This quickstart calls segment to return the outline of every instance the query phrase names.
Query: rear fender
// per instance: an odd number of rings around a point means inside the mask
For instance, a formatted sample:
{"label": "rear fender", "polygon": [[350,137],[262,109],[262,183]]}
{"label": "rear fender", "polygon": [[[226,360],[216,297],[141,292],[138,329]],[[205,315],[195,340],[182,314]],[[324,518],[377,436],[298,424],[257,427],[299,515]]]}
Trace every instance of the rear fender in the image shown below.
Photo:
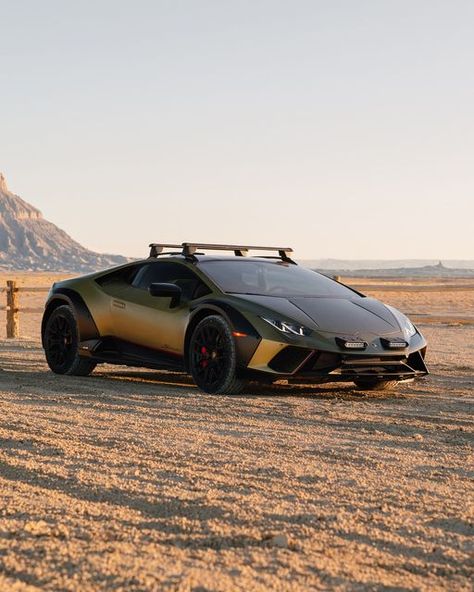
{"label": "rear fender", "polygon": [[100,338],[99,332],[92,316],[82,297],[76,292],[68,288],[58,288],[51,296],[47,302],[43,316],[41,330],[42,343],[44,348],[44,334],[47,322],[52,312],[58,307],[62,305],[69,305],[72,309],[78,326],[79,336],[79,341],[83,341]]}

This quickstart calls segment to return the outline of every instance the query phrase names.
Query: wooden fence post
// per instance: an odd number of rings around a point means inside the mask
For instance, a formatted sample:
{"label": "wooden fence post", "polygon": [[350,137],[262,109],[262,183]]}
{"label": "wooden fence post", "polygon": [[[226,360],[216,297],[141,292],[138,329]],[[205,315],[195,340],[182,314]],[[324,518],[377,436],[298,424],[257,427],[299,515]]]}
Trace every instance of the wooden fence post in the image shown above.
{"label": "wooden fence post", "polygon": [[19,312],[18,289],[15,281],[9,280],[7,282],[7,307],[6,316],[7,320],[6,325],[6,334],[7,338],[15,338],[19,337],[19,317],[18,312]]}

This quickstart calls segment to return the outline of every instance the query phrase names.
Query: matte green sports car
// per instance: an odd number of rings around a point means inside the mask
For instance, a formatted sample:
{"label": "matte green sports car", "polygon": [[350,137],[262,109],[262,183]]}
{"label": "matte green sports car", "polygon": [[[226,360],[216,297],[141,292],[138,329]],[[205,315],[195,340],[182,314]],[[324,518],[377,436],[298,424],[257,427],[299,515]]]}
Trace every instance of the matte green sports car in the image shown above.
{"label": "matte green sports car", "polygon": [[[384,388],[428,373],[424,361],[426,341],[414,325],[400,312],[323,275],[298,265],[290,258],[291,249],[284,248],[184,243],[180,245],[152,244],[149,258],[104,271],[54,284],[48,297],[42,323],[42,340],[48,364],[52,371],[60,374],[87,375],[101,362],[189,372],[199,388],[208,393],[238,393],[250,379],[273,382],[284,378],[294,382],[311,384],[330,381],[352,381],[363,389]],[[247,257],[250,250],[276,252],[275,256]],[[234,251],[230,256],[205,255],[200,251]]]}

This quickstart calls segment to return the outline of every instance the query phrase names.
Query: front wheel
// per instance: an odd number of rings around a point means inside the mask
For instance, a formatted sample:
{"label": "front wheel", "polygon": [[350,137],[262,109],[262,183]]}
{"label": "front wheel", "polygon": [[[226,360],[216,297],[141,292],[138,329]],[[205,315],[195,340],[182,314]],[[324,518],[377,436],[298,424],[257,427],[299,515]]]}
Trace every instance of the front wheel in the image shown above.
{"label": "front wheel", "polygon": [[85,376],[90,374],[96,366],[95,362],[86,358],[81,358],[78,353],[79,337],[77,325],[71,306],[63,305],[55,309],[48,318],[45,329],[44,338],[44,346],[46,358],[49,367],[55,374],[61,374],[81,376]]}
{"label": "front wheel", "polygon": [[246,383],[236,375],[237,361],[235,344],[231,329],[227,323],[221,316],[211,315],[200,321],[194,329],[189,346],[189,364],[190,372],[196,384],[202,391],[212,394],[236,394],[242,391]]}
{"label": "front wheel", "polygon": [[365,390],[392,390],[398,385],[398,381],[394,380],[384,380],[368,378],[362,379],[363,378],[354,380],[355,385],[360,389]]}

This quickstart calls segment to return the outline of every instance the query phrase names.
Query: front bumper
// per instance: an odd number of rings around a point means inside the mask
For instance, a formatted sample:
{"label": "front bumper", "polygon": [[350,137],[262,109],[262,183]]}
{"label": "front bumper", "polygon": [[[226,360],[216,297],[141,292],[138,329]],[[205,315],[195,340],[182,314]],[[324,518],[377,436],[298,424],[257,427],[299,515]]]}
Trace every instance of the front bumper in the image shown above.
{"label": "front bumper", "polygon": [[277,375],[282,377],[314,382],[341,381],[352,381],[359,378],[375,378],[381,380],[405,380],[423,376],[429,373],[424,361],[426,345],[415,351],[409,348],[401,352],[390,351],[364,352],[355,353],[328,351],[296,346],[267,340],[262,340],[247,367],[250,371],[256,371]]}

